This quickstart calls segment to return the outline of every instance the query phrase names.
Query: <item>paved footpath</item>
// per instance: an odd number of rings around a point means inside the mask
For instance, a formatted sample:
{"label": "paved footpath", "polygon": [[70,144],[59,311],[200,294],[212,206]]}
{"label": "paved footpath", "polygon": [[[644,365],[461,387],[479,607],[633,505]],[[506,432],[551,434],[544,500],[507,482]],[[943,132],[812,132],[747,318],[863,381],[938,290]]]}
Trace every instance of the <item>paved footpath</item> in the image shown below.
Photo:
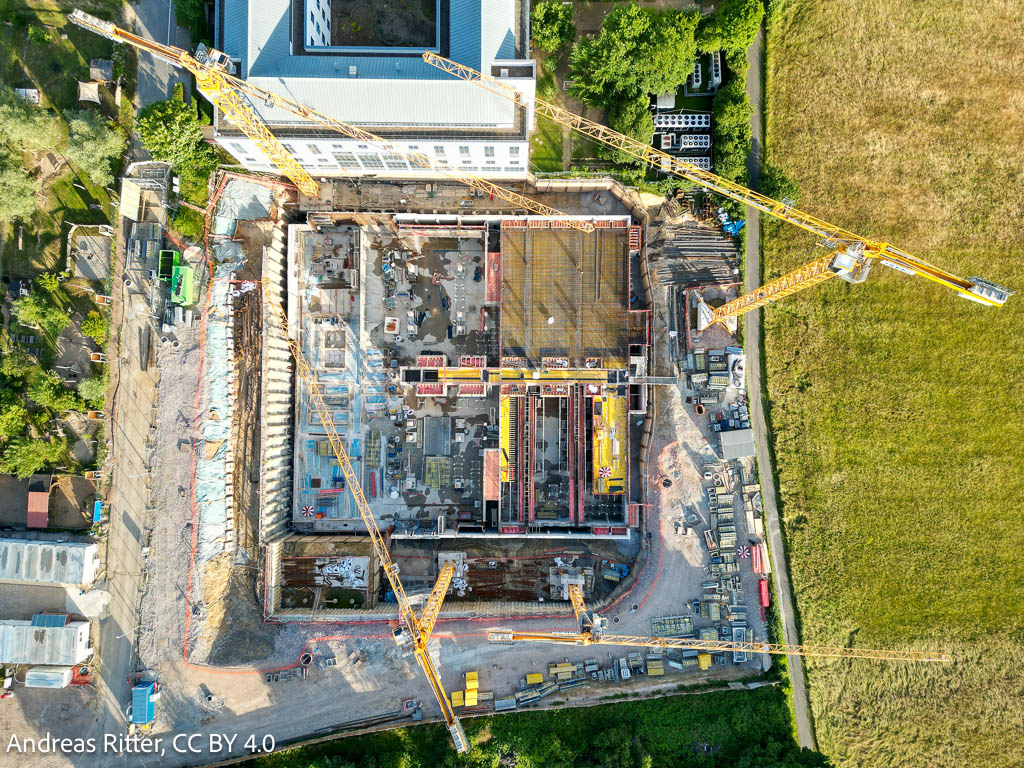
{"label": "paved footpath", "polygon": [[[767,535],[772,563],[773,579],[783,625],[784,643],[800,644],[796,622],[787,561],[778,513],[774,473],[769,448],[769,438],[762,399],[763,371],[761,327],[761,309],[746,313],[744,320],[744,335],[747,358],[748,394],[758,462]],[[749,64],[746,91],[753,108],[751,119],[752,145],[747,164],[751,188],[758,189],[760,182],[761,154],[763,146],[762,105],[762,64],[764,31],[763,26],[747,52]],[[800,747],[816,748],[815,739],[801,656],[787,656],[788,668],[792,687],[798,739]],[[745,273],[745,289],[751,291],[758,287],[761,279],[760,258],[760,244],[761,234],[759,212],[755,208],[747,207]]]}

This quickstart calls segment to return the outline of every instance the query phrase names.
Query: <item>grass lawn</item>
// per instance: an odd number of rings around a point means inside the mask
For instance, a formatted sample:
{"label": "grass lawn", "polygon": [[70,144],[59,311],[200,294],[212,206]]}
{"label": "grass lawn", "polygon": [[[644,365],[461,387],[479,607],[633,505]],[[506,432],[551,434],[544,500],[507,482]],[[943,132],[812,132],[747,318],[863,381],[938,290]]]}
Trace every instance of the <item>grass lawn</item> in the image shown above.
{"label": "grass lawn", "polygon": [[446,729],[435,725],[390,730],[382,733],[336,740],[300,750],[281,752],[245,763],[253,768],[331,768],[339,766],[386,768],[434,768],[438,766],[481,766],[513,765],[549,768],[575,768],[579,766],[646,766],[675,768],[729,766],[825,766],[821,758],[812,752],[799,753],[792,738],[783,691],[775,686],[755,690],[672,697],[586,708],[544,711],[467,719],[462,722],[472,749],[459,759],[450,745]]}
{"label": "grass lawn", "polygon": [[[840,766],[1019,766],[1024,752],[1024,648],[1024,565],[1020,531],[1024,494],[1024,294],[1013,297],[1003,309],[984,308],[930,283],[876,266],[867,283],[856,287],[835,280],[767,309],[765,319],[767,382],[782,509],[804,642],[946,650],[956,657],[952,666],[822,662],[809,664],[809,683],[819,745]],[[801,185],[801,207],[851,229],[885,240],[965,277],[979,275],[1024,292],[1024,182],[1019,155],[1024,142],[1023,56],[1024,18],[1019,5],[968,0],[789,0],[768,36],[767,157]],[[809,238],[793,228],[771,225],[765,231],[765,278],[772,277],[818,254]]]}

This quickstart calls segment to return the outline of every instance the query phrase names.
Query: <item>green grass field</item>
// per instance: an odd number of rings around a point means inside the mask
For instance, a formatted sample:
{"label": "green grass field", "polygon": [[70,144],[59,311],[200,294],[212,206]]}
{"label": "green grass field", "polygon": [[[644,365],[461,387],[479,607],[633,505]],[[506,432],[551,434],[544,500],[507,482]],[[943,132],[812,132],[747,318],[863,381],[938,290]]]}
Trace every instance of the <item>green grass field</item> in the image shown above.
{"label": "green grass field", "polygon": [[826,763],[819,754],[797,748],[791,734],[784,694],[779,687],[764,687],[757,690],[668,697],[593,707],[520,713],[462,720],[472,749],[461,758],[453,751],[445,728],[435,725],[390,730],[365,736],[347,738],[259,758],[246,764],[251,768],[437,768],[441,766],[548,768],[577,768],[584,766],[612,768],[741,768],[774,768],[825,767]]}
{"label": "green grass field", "polygon": [[[1021,529],[1024,489],[1024,294],[997,310],[965,301],[944,288],[876,266],[867,283],[856,287],[835,280],[767,309],[764,320],[767,379],[782,509],[804,642],[946,650],[956,657],[951,666],[854,662],[809,664],[810,690],[820,748],[843,766],[1020,766],[1024,752],[1024,649],[1024,565]],[[766,77],[768,158],[800,184],[802,208],[851,229],[897,246],[965,277],[981,275],[1024,293],[1024,178],[1019,151],[1024,144],[1024,57],[1020,52],[1024,21],[1021,4],[972,0],[861,0],[788,0],[769,34]],[[775,223],[765,229],[765,278],[772,277],[820,253],[808,235]]]}

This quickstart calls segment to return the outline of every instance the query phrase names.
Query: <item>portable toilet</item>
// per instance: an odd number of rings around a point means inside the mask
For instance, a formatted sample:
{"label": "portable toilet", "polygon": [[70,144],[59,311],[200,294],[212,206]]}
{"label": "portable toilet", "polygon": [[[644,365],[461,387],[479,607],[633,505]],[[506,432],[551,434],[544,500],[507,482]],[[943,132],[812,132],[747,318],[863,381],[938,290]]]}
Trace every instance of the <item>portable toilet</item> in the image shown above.
{"label": "portable toilet", "polygon": [[136,725],[144,725],[152,722],[155,716],[155,702],[158,697],[159,685],[154,681],[144,681],[135,684],[132,688],[132,702],[130,722]]}

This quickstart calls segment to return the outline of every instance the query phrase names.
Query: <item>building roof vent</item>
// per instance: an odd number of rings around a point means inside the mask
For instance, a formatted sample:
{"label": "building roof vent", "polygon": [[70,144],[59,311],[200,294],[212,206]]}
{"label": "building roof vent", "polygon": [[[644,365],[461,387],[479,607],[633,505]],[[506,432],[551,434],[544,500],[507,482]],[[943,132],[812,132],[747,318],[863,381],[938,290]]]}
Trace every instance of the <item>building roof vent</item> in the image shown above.
{"label": "building roof vent", "polygon": [[352,77],[356,77],[357,75],[357,66],[355,65],[350,65],[349,68],[349,76]]}

